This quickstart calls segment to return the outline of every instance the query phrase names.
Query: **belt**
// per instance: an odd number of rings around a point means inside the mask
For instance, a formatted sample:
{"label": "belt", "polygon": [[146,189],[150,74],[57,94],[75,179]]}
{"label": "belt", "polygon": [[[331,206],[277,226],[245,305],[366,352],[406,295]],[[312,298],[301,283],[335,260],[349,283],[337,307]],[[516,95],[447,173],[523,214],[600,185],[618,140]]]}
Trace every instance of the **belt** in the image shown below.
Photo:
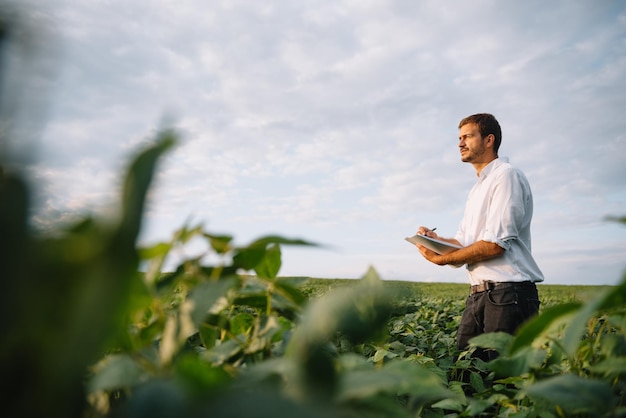
{"label": "belt", "polygon": [[517,285],[522,285],[522,286],[534,284],[534,283],[530,281],[514,282],[500,282],[484,281],[480,284],[476,285],[472,285],[470,289],[470,294],[480,293],[482,292],[511,287]]}

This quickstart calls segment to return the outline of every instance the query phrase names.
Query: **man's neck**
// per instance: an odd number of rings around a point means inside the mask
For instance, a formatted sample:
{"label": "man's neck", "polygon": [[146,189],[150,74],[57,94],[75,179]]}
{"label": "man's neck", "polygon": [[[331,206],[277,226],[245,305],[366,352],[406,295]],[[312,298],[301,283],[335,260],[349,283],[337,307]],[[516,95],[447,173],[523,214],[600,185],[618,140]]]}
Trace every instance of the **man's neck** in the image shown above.
{"label": "man's neck", "polygon": [[493,161],[499,157],[495,156],[491,157],[491,158],[484,161],[478,162],[473,162],[472,164],[476,171],[477,175],[478,176],[479,176],[483,169]]}

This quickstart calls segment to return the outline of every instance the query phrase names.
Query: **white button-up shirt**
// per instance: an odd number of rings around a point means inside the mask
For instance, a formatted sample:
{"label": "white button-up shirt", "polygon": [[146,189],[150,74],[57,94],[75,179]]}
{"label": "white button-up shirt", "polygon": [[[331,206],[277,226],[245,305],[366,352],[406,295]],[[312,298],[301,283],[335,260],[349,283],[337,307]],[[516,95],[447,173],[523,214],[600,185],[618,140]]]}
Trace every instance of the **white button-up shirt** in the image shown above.
{"label": "white button-up shirt", "polygon": [[455,238],[465,246],[481,240],[494,243],[505,249],[503,254],[495,258],[473,264],[467,265],[470,283],[475,286],[483,281],[505,282],[526,281],[539,282],[544,280],[543,275],[531,254],[531,238],[530,227],[533,211],[533,203],[531,190],[528,181],[522,171],[511,166],[505,158],[496,158],[481,171],[477,182],[469,193],[464,215]]}

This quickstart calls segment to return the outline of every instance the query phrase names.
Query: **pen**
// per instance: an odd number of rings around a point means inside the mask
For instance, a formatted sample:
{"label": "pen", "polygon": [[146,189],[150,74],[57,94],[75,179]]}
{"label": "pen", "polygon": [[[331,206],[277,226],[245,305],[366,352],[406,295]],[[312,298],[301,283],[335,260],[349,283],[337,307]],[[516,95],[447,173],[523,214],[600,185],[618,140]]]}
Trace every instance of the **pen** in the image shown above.
{"label": "pen", "polygon": [[428,232],[433,232],[438,228],[436,227],[429,230],[431,231]]}

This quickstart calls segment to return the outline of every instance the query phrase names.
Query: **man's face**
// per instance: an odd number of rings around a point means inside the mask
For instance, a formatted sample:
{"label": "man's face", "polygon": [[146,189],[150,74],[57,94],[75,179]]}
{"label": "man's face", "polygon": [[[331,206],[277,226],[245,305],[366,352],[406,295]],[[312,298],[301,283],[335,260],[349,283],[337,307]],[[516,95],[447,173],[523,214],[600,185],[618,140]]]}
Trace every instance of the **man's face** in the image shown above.
{"label": "man's face", "polygon": [[469,123],[461,126],[459,133],[459,148],[461,155],[461,159],[463,162],[476,163],[481,163],[485,159],[487,150],[485,146],[485,142],[480,133],[478,125],[474,123]]}

